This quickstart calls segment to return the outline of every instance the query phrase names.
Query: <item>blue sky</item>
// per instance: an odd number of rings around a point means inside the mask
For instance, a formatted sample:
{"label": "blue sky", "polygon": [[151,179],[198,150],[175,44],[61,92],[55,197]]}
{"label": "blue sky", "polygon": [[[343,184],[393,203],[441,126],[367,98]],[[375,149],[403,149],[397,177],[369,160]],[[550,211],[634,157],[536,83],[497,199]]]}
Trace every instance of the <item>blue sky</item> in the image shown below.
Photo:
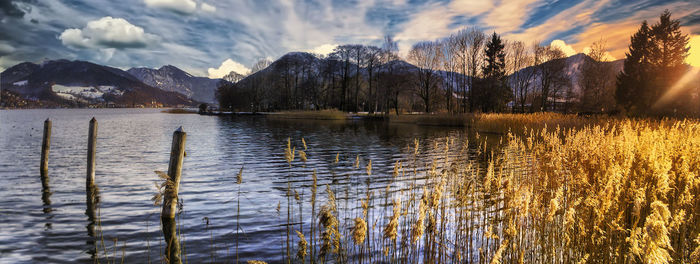
{"label": "blue sky", "polygon": [[445,37],[465,27],[477,27],[488,32],[495,31],[510,40],[537,41],[547,44],[554,42],[570,53],[581,52],[594,41],[606,39],[612,58],[623,58],[630,36],[644,19],[653,23],[666,8],[673,12],[673,18],[680,19],[685,33],[700,36],[700,4],[697,0],[687,1],[634,0],[616,1],[510,0],[374,0],[370,1],[316,0],[225,0],[98,0],[84,1],[62,0],[0,0],[0,71],[22,61],[40,62],[46,59],[79,59],[121,68],[142,66],[156,68],[168,64],[177,66],[195,75],[217,77],[231,70],[244,71],[260,58],[275,59],[289,51],[310,51],[325,53],[337,44],[356,43],[380,45],[384,35],[391,35],[398,40],[400,49],[404,52],[415,42]]}

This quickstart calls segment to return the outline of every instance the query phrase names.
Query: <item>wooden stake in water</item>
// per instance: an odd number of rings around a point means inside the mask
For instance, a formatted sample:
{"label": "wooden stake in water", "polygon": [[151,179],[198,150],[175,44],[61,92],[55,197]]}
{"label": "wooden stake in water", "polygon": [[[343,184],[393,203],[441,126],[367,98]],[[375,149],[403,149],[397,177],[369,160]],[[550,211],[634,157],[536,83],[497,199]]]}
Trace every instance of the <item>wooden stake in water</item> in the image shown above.
{"label": "wooden stake in water", "polygon": [[170,263],[182,263],[180,256],[180,246],[177,238],[175,216],[177,211],[179,186],[181,174],[182,164],[185,152],[186,133],[180,127],[174,132],[173,136],[170,159],[168,171],[169,182],[166,186],[161,217],[163,228],[164,237],[166,242],[166,255]]}
{"label": "wooden stake in water", "polygon": [[48,161],[50,146],[51,130],[51,126],[52,122],[47,118],[44,123],[44,130],[42,144],[41,160],[40,169],[42,174],[46,174],[48,171]]}
{"label": "wooden stake in water", "polygon": [[[99,200],[97,191],[97,187],[95,184],[95,167],[96,151],[97,125],[97,120],[93,117],[89,123],[89,125],[87,155],[86,190],[86,214],[88,217],[88,225],[86,226],[89,238],[87,242],[93,248],[95,248],[95,238],[96,208],[97,201]],[[93,261],[97,255],[96,250],[92,249],[90,251]]]}
{"label": "wooden stake in water", "polygon": [[97,131],[98,125],[96,120],[94,117],[90,120],[89,127],[88,139],[87,160],[87,165],[86,186],[86,190],[89,192],[94,185],[95,173],[95,163],[96,145]]}

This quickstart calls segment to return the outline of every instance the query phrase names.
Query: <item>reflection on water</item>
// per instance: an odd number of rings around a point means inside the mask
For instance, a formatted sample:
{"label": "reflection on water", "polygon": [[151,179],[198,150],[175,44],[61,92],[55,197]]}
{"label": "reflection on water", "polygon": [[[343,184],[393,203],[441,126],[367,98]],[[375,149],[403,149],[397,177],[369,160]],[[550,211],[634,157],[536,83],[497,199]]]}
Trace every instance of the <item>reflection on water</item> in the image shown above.
{"label": "reflection on water", "polygon": [[[181,125],[188,135],[179,196],[182,200],[184,209],[178,220],[183,251],[188,262],[198,263],[216,259],[233,259],[237,254],[242,261],[261,256],[272,263],[282,261],[283,253],[281,236],[286,232],[286,206],[288,185],[298,192],[300,201],[294,205],[295,229],[310,230],[311,209],[309,202],[312,171],[316,170],[318,176],[319,196],[318,206],[323,203],[322,191],[328,183],[338,194],[339,206],[346,208],[359,206],[358,201],[366,195],[367,188],[378,193],[391,181],[395,162],[406,157],[407,148],[417,137],[426,147],[448,136],[458,141],[465,141],[470,136],[459,128],[423,127],[405,124],[391,125],[382,122],[334,121],[269,120],[259,117],[225,117],[163,114],[156,110],[114,109],[66,109],[62,110],[24,110],[0,111],[0,188],[0,260],[14,263],[50,262],[55,263],[92,263],[95,257],[104,257],[100,249],[114,252],[113,239],[120,241],[118,251],[124,250],[126,264],[161,260],[162,247],[157,244],[164,238],[160,228],[160,208],[153,205],[154,183],[159,179],[152,171],[167,169],[172,132]],[[100,123],[96,159],[95,183],[101,187],[93,193],[85,189],[85,149],[89,120],[94,116]],[[48,116],[53,122],[49,172],[51,176],[51,189],[48,177],[35,177],[39,162],[43,121]],[[288,137],[297,151],[303,149],[301,138],[307,142],[307,162],[301,162],[298,157],[290,166],[284,158],[284,149]],[[357,157],[363,165],[372,160],[372,177],[354,167]],[[236,185],[236,174],[244,166],[242,185]],[[406,188],[417,182],[393,183]],[[440,151],[425,147],[426,154]],[[340,215],[344,219],[353,219],[353,215]],[[236,239],[238,223],[240,228],[240,239]],[[38,190],[42,190],[41,202],[37,198]],[[373,206],[387,206],[384,201]],[[241,213],[236,215],[239,200]],[[207,217],[208,225],[201,220]],[[278,204],[283,206],[278,214]]]}
{"label": "reflection on water", "polygon": [[86,187],[86,209],[85,214],[88,218],[86,228],[88,236],[86,241],[87,249],[87,253],[90,257],[91,260],[95,260],[97,256],[97,243],[98,239],[95,228],[96,223],[97,219],[96,211],[99,204],[99,188],[93,184]]}

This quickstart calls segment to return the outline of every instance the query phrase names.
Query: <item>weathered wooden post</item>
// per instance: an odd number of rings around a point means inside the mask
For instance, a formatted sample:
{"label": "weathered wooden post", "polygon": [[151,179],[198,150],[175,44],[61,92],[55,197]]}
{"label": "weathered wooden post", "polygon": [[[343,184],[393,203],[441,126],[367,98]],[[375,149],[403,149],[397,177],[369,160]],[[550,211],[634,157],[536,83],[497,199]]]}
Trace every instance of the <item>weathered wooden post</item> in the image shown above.
{"label": "weathered wooden post", "polygon": [[179,186],[181,175],[182,164],[185,152],[186,133],[180,127],[174,132],[173,137],[169,165],[168,170],[169,182],[166,186],[161,217],[163,228],[164,237],[166,242],[166,255],[170,263],[182,263],[180,256],[180,246],[177,238],[175,216],[177,211]]}
{"label": "weathered wooden post", "polygon": [[86,187],[86,191],[90,191],[94,185],[95,171],[95,161],[96,147],[97,129],[98,125],[96,120],[94,117],[90,120],[89,127],[88,139],[87,160],[87,164]]}
{"label": "weathered wooden post", "polygon": [[99,199],[97,187],[94,182],[95,174],[96,145],[97,131],[98,124],[94,117],[89,122],[88,144],[87,149],[87,157],[86,190],[86,214],[88,217],[88,223],[86,226],[89,238],[87,242],[91,246],[90,253],[93,260],[95,259],[97,251],[94,249],[95,243],[95,238],[96,206]]}
{"label": "weathered wooden post", "polygon": [[40,169],[42,174],[46,174],[48,171],[48,159],[50,147],[51,129],[51,123],[50,119],[47,118],[44,123],[44,128],[42,144]]}

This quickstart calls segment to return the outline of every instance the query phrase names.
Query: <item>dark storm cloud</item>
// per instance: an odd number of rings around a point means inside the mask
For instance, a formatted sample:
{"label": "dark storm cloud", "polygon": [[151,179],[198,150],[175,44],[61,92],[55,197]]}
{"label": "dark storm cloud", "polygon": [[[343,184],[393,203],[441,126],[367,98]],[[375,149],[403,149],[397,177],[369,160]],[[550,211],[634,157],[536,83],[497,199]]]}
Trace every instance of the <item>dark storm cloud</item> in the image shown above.
{"label": "dark storm cloud", "polygon": [[26,6],[22,7],[21,8],[22,4],[30,3],[35,2],[32,0],[0,0],[0,13],[6,16],[11,17],[19,18],[24,17],[25,13],[29,11]]}

